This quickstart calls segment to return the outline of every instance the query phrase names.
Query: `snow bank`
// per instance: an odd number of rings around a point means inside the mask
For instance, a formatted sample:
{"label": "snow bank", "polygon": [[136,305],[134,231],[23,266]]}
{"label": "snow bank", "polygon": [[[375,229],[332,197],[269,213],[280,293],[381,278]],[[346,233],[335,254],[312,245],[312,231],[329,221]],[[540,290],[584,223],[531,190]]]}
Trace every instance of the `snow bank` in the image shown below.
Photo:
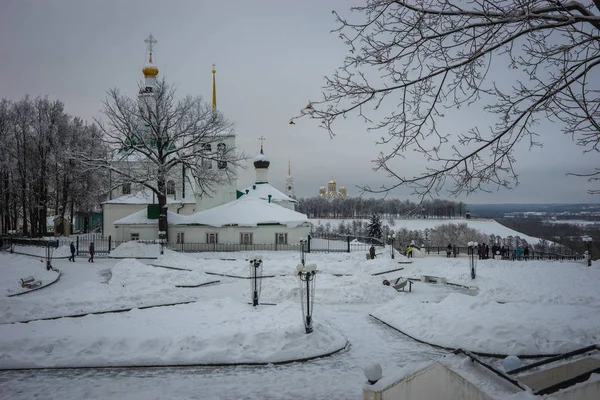
{"label": "snow bank", "polygon": [[298,304],[289,302],[275,306],[254,307],[227,298],[159,309],[139,310],[113,315],[97,315],[80,318],[7,325],[0,326],[0,368],[35,367],[161,365],[172,365],[224,363],[260,363],[279,362],[317,356],[336,351],[345,347],[347,341],[327,324],[317,319],[312,334],[305,334]]}
{"label": "snow bank", "polygon": [[[317,274],[315,286],[315,302],[317,308],[321,304],[374,304],[383,303],[398,298],[399,294],[396,290],[388,286],[383,286],[381,278],[363,274],[351,276],[342,276],[338,277],[327,274]],[[298,276],[283,276],[281,277],[262,279],[260,302],[279,302],[287,300],[291,300],[299,304],[300,284]],[[250,300],[250,281],[248,281],[246,296]]]}
{"label": "snow bank", "polygon": [[511,303],[501,304],[491,301],[481,301],[475,297],[459,294],[451,294],[439,303],[423,303],[409,302],[403,297],[380,307],[372,313],[376,317],[412,336],[430,343],[453,348],[462,348],[473,351],[501,354],[548,354],[566,352],[596,343],[600,338],[600,320],[592,316],[598,315],[598,308],[584,306]]}
{"label": "snow bank", "polygon": [[158,258],[160,255],[160,244],[148,244],[137,241],[130,241],[124,243],[120,245],[110,252],[109,257],[116,258]]}
{"label": "snow bank", "polygon": [[[2,278],[0,281],[0,293],[5,296],[22,292],[26,289],[21,287],[21,283],[20,279],[32,276],[35,280],[39,280],[44,285],[57,279],[59,274],[51,270],[47,272],[45,262],[41,262],[37,259],[20,256],[16,254],[12,254],[0,253],[0,274]],[[16,267],[11,266],[16,265]]]}
{"label": "snow bank", "polygon": [[[423,274],[447,277],[448,281],[468,285],[476,285],[480,291],[476,297],[452,293],[434,301],[423,302],[419,294],[420,286],[413,286],[413,295],[405,296],[378,308],[371,314],[421,340],[448,347],[461,348],[481,352],[505,354],[543,354],[564,352],[596,343],[600,340],[600,320],[596,317],[600,311],[600,269],[584,267],[581,263],[536,261],[516,262],[493,260],[478,260],[476,280],[469,279],[468,259],[423,259],[409,265],[403,273],[417,277]],[[427,289],[445,288],[445,286],[427,285]]]}
{"label": "snow bank", "polygon": [[[196,285],[216,280],[200,272],[174,271],[145,265],[136,260],[126,259],[119,261],[112,269],[109,284],[101,283],[99,275],[96,281],[86,280],[71,286],[61,287],[57,285],[30,295],[8,298],[0,302],[0,324],[35,319],[75,315],[111,310],[116,310],[196,300],[201,293],[175,287],[178,285]],[[15,282],[22,274],[23,267],[39,269],[41,274],[46,274],[40,263],[35,260],[20,256],[15,256],[11,259],[7,256],[0,259],[3,276],[14,275],[13,286],[20,288]],[[88,267],[70,263],[65,266],[66,280],[73,274],[72,269]],[[5,285],[12,281],[4,279],[0,281]],[[48,274],[58,274],[51,270]],[[66,284],[61,280],[60,284]]]}

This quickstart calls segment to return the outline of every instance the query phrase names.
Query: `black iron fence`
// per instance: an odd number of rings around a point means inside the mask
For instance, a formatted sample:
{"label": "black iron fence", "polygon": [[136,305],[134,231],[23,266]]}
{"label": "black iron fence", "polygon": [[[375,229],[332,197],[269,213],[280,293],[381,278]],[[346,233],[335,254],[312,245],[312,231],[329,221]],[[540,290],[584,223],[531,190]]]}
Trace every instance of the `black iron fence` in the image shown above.
{"label": "black iron fence", "polygon": [[[72,241],[76,248],[76,256],[89,254],[89,244],[93,242],[96,257],[107,257],[111,251],[126,241],[115,241],[110,237],[86,236],[60,237],[54,240],[7,237],[0,237],[0,248],[7,250],[13,245],[24,245],[40,247],[52,247],[69,246]],[[381,240],[375,238],[354,236],[336,235],[310,235],[305,246],[305,251],[309,253],[356,252],[368,252],[372,245],[379,253],[385,245]],[[227,252],[250,251],[300,251],[301,243],[283,244],[241,244],[219,243],[165,243],[165,248],[180,252]],[[514,249],[510,249],[503,255],[494,255],[490,253],[489,258],[508,260],[581,260],[586,257],[581,254],[576,254],[572,251],[566,253],[530,251],[528,257],[521,254],[517,255]],[[413,248],[424,252],[429,255],[446,255],[447,247],[441,246],[426,246],[422,248],[413,244]],[[469,255],[469,247],[455,246],[451,253],[451,257]],[[405,255],[406,249],[403,244],[394,243],[395,251]],[[140,241],[148,243],[155,243],[158,241]]]}
{"label": "black iron fence", "polygon": [[[509,248],[506,252],[501,255],[495,255],[490,251],[488,258],[502,259],[506,260],[582,260],[586,257],[582,254],[577,254],[571,250],[564,253],[552,252],[547,251],[545,252],[530,250],[529,255],[517,254],[514,248]],[[424,249],[425,253],[429,255],[431,254],[446,255],[447,253],[447,247],[439,246],[426,246]],[[463,247],[454,247],[450,257],[454,257],[462,255],[469,255],[469,246]]]}

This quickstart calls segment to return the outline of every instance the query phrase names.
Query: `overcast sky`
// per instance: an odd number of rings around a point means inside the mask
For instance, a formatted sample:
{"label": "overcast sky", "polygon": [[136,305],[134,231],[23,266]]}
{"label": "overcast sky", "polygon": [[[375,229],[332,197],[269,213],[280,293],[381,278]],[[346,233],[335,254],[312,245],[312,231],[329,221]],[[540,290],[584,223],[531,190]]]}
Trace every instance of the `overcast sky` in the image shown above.
{"label": "overcast sky", "polygon": [[[336,34],[329,31],[336,27],[332,9],[347,15],[351,3],[344,0],[270,0],[184,1],[56,0],[50,1],[0,0],[0,96],[16,101],[26,94],[33,96],[44,95],[64,101],[67,113],[91,121],[95,117],[101,117],[101,103],[108,89],[116,87],[132,96],[136,95],[146,52],[144,40],[151,32],[158,41],[154,58],[161,75],[176,84],[180,95],[201,95],[210,102],[212,64],[216,63],[218,108],[236,125],[238,147],[252,156],[258,153],[260,135],[265,137],[265,153],[270,157],[269,182],[282,190],[290,158],[297,196],[304,197],[316,195],[320,186],[332,179],[347,187],[350,195],[358,195],[357,185],[379,186],[388,180],[382,174],[373,172],[371,162],[380,150],[373,142],[382,135],[367,134],[365,125],[356,119],[344,120],[333,139],[313,121],[300,119],[295,126],[287,124],[309,101],[319,99],[324,80],[343,60],[346,48]],[[522,184],[518,188],[478,194],[459,199],[469,203],[545,203],[598,202],[599,198],[585,193],[590,184],[581,178],[566,177],[566,172],[588,172],[597,166],[597,155],[583,156],[581,149],[549,124],[543,131],[544,148],[529,150],[525,143],[519,151],[516,167]],[[238,185],[241,189],[254,183],[254,170],[250,162],[248,169],[240,173]],[[409,171],[423,167],[424,160],[413,157],[402,167]],[[408,190],[393,192],[392,197],[407,198]],[[444,124],[454,125],[456,121],[444,120]]]}

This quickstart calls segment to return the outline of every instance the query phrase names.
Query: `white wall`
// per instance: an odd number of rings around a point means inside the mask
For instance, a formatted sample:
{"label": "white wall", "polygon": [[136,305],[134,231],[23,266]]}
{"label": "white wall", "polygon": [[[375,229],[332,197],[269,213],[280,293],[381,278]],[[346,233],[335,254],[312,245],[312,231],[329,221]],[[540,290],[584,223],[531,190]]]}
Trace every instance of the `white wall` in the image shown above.
{"label": "white wall", "polygon": [[310,231],[310,226],[302,226],[294,228],[290,228],[283,226],[238,227],[225,227],[219,228],[203,226],[171,226],[169,228],[169,242],[175,242],[178,232],[184,232],[184,243],[206,243],[206,233],[218,233],[218,243],[225,244],[240,244],[240,233],[246,232],[253,233],[253,244],[275,244],[275,233],[288,233],[288,244],[299,243],[301,237],[307,237]]}
{"label": "white wall", "polygon": [[140,204],[102,204],[103,212],[103,236],[106,237],[110,236],[117,240],[124,240],[117,237],[117,232],[114,225],[114,221],[118,220],[138,211],[146,208],[146,205]]}
{"label": "white wall", "polygon": [[491,400],[493,399],[464,378],[440,363],[436,362],[425,368],[406,376],[397,382],[380,391],[376,392],[365,389],[363,392],[363,399],[396,400],[419,400],[423,399],[432,400],[446,400],[450,399],[473,400]]}
{"label": "white wall", "polygon": [[558,400],[598,400],[600,397],[600,381],[597,380],[592,382],[580,384],[570,389],[562,390],[562,391],[551,394],[552,398]]}
{"label": "white wall", "polygon": [[115,240],[120,241],[127,241],[131,240],[131,233],[139,233],[139,240],[154,240],[158,238],[158,229],[157,225],[122,225],[117,228],[116,233]]}
{"label": "white wall", "polygon": [[[129,236],[127,236],[123,239],[119,234],[115,228],[114,222],[120,219],[128,216],[136,212],[147,208],[147,204],[103,204],[103,237],[113,236],[111,237],[116,240],[129,240]],[[192,203],[183,204],[183,208],[179,209],[181,207],[181,203],[173,203],[168,206],[169,211],[183,215],[192,215],[195,211],[196,204]]]}

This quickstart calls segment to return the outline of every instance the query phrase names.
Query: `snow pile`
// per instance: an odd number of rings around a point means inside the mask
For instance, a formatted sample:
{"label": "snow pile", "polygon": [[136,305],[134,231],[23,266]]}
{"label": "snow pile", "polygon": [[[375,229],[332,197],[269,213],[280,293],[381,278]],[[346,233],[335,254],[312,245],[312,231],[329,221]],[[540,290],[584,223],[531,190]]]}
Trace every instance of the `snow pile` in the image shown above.
{"label": "snow pile", "polygon": [[168,249],[164,249],[164,254],[158,256],[158,258],[152,262],[152,265],[159,267],[164,267],[168,268],[204,272],[204,268],[207,264],[205,260],[200,260],[189,255],[173,251]]}
{"label": "snow pile", "polygon": [[[413,287],[413,296],[405,296],[378,308],[371,314],[408,334],[422,340],[446,347],[461,348],[481,352],[518,355],[559,353],[600,342],[600,320],[594,317],[600,312],[600,295],[597,289],[600,284],[600,269],[585,267],[576,262],[551,262],[539,261],[517,262],[493,260],[478,260],[477,279],[471,281],[468,271],[468,259],[426,259],[408,267],[404,272],[416,277],[422,274],[448,277],[448,281],[468,285],[476,284],[479,290],[478,296],[451,293],[435,301],[424,301],[419,295],[423,283]],[[426,285],[427,289],[444,288],[437,285]]]}
{"label": "snow pile", "polygon": [[[42,318],[47,318],[150,306],[196,300],[201,292],[178,288],[175,285],[196,285],[216,280],[206,275],[198,272],[168,270],[145,265],[136,260],[126,259],[118,262],[112,269],[112,276],[107,284],[103,282],[99,273],[94,273],[93,267],[86,263],[84,272],[80,263],[69,263],[59,267],[66,275],[60,282],[46,289],[22,296],[8,298],[0,302],[0,324]],[[20,289],[16,282],[25,270],[45,281],[44,275],[57,276],[56,272],[45,272],[45,268],[36,260],[24,257],[0,255],[0,263],[3,276],[13,276],[13,287]],[[86,272],[89,279],[78,281],[75,285],[68,280],[74,275]],[[10,279],[2,279],[2,285],[12,284]]]}
{"label": "snow pile", "polygon": [[224,298],[184,305],[109,315],[97,315],[80,318],[7,325],[0,325],[0,368],[28,367],[162,365],[173,365],[223,363],[264,363],[285,361],[317,356],[337,351],[345,347],[347,341],[327,324],[319,320],[315,321],[314,332],[306,335],[297,303],[288,302],[280,305],[254,308],[246,304]]}
{"label": "snow pile", "polygon": [[112,276],[108,283],[112,286],[123,288],[123,293],[131,292],[131,294],[146,290],[152,290],[169,289],[179,285],[197,285],[216,280],[201,272],[191,271],[168,270],[143,264],[136,260],[132,259],[126,259],[117,263],[112,269]]}
{"label": "snow pile", "polygon": [[160,254],[160,244],[149,244],[137,241],[130,241],[124,243],[120,245],[110,252],[110,257],[115,258],[158,258]]}
{"label": "snow pile", "polygon": [[[322,304],[375,304],[384,303],[397,298],[399,295],[396,290],[388,286],[383,286],[381,278],[363,274],[351,276],[335,276],[319,272],[316,277],[315,292],[315,301],[317,305]],[[299,304],[300,288],[299,277],[290,275],[273,278],[267,278],[262,280],[260,301],[279,303],[286,300],[292,300]],[[248,281],[248,289],[246,293],[247,298],[250,299],[250,281]]]}
{"label": "snow pile", "polygon": [[[0,292],[2,296],[6,296],[27,291],[27,289],[21,287],[21,278],[31,277],[42,282],[43,286],[57,279],[59,274],[53,270],[47,271],[45,263],[33,258],[24,257],[14,254],[10,254],[0,253],[0,274],[2,278],[0,281]],[[12,268],[9,266],[18,262],[18,268]],[[0,306],[4,303],[3,301]]]}

